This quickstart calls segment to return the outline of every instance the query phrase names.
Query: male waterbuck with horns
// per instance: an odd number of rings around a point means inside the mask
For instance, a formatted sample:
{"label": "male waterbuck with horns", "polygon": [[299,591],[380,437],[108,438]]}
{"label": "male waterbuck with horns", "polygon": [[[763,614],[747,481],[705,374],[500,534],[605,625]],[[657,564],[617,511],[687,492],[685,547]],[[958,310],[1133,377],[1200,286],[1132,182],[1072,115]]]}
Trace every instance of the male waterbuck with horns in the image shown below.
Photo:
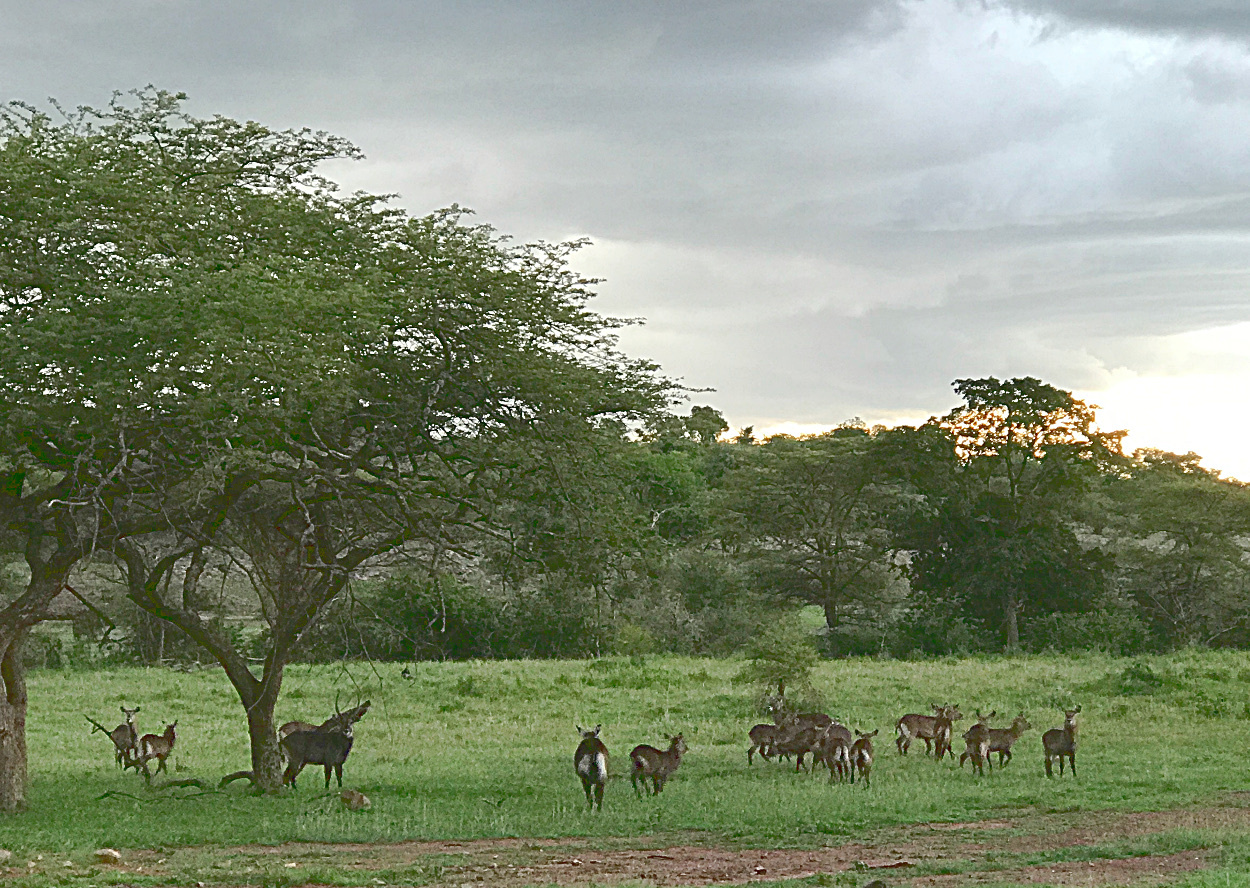
{"label": "male waterbuck with horns", "polygon": [[332,771],[341,790],[343,766],[352,749],[354,742],[354,724],[367,713],[371,703],[367,701],[360,706],[345,713],[338,712],[320,726],[294,727],[305,723],[286,723],[279,729],[281,747],[289,762],[283,776],[283,782],[295,788],[297,775],[307,764],[318,764],[324,767],[325,789],[329,788]]}
{"label": "male waterbuck with horns", "polygon": [[591,730],[584,730],[578,725],[577,729],[582,738],[575,752],[574,760],[576,772],[581,780],[590,809],[601,811],[605,786],[608,778],[608,751],[606,745],[598,738],[602,725],[597,725]]}

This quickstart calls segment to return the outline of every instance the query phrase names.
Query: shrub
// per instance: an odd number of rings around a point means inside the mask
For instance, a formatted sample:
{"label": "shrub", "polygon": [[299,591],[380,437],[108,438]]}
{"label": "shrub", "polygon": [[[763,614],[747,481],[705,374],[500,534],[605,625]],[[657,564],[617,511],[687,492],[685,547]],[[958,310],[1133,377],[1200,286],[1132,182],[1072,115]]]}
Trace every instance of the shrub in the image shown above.
{"label": "shrub", "polygon": [[799,623],[797,615],[791,614],[777,619],[768,625],[747,644],[744,650],[748,659],[736,677],[736,681],[756,684],[764,692],[775,692],[784,697],[787,688],[794,688],[803,693],[812,693],[811,672],[820,660],[813,634]]}
{"label": "shrub", "polygon": [[1097,650],[1120,655],[1133,655],[1151,649],[1151,632],[1135,609],[1128,607],[1114,607],[1083,613],[1055,613],[1033,619],[1024,625],[1024,646],[1033,651],[1053,650],[1058,651]]}

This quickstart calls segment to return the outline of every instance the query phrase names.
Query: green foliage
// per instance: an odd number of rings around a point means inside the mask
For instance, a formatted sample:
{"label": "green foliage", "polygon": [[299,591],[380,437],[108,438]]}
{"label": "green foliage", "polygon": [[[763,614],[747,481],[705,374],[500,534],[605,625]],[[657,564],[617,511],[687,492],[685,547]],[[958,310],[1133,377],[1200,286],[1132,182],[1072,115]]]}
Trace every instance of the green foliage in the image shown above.
{"label": "green foliage", "polygon": [[1245,541],[1250,533],[1250,489],[1202,468],[1195,454],[1181,456],[1154,450],[1139,450],[1124,475],[1107,483],[1109,523],[1114,534],[1121,590],[1138,607],[1158,645],[1210,644],[1245,647],[1250,640],[1246,617],[1250,609],[1250,568]]}
{"label": "green foliage", "polygon": [[781,599],[819,605],[824,611],[828,628],[837,633],[844,622],[881,625],[902,596],[898,567],[891,557],[892,541],[884,519],[897,500],[897,490],[886,483],[874,437],[859,426],[847,426],[825,435],[796,439],[777,435],[758,447],[747,447],[736,465],[726,473],[719,500],[725,539],[741,549],[754,573],[757,587]]}
{"label": "green foliage", "polygon": [[1138,654],[1151,649],[1153,640],[1149,628],[1139,615],[1138,610],[1130,605],[1105,608],[1085,613],[1053,613],[1033,617],[1026,626],[1022,641],[1027,649],[1038,651],[1049,649],[1059,651],[1097,650],[1122,655]]}
{"label": "green foliage", "polygon": [[485,589],[443,573],[432,577],[411,572],[399,574],[377,584],[360,584],[352,597],[338,604],[307,639],[302,657],[315,662],[345,658],[371,658],[386,661],[458,660],[516,657],[574,657],[593,653],[598,634],[595,623],[594,602],[557,585],[505,592]]}
{"label": "green foliage", "polygon": [[[938,421],[928,435],[895,436],[897,443],[912,446],[904,461],[919,464],[904,473],[924,498],[926,507],[912,511],[903,527],[903,545],[914,553],[909,564],[913,591],[942,600],[997,634],[1006,647],[1015,651],[1021,645],[1020,621],[1055,611],[1070,612],[1094,609],[1103,593],[1111,562],[1099,551],[1082,543],[1074,523],[1084,496],[1098,478],[1098,471],[1117,465],[1120,434],[1096,430],[1093,409],[1066,392],[1029,377],[1001,381],[993,378],[957,380],[955,387],[966,403]],[[936,434],[948,436],[951,447],[932,447]]]}
{"label": "green foliage", "polygon": [[812,672],[820,659],[813,635],[795,617],[782,617],[763,628],[744,648],[747,660],[736,677],[736,681],[754,683],[764,692],[774,692],[783,697],[788,689],[793,688],[801,692],[810,691],[812,684]]}

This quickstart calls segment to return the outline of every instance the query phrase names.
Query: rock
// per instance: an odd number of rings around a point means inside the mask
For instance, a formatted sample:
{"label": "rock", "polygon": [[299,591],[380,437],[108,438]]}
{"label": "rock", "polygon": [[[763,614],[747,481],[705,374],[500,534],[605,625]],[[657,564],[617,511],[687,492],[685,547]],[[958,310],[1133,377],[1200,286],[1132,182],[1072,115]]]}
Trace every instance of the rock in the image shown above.
{"label": "rock", "polygon": [[10,860],[12,856],[12,852],[9,850],[0,848],[0,862],[4,862]]}
{"label": "rock", "polygon": [[350,810],[357,811],[370,809],[371,805],[370,799],[361,792],[354,790],[345,790],[340,795],[342,802]]}
{"label": "rock", "polygon": [[94,857],[97,862],[107,864],[120,864],[122,860],[122,856],[117,850],[109,848],[102,848],[94,851]]}

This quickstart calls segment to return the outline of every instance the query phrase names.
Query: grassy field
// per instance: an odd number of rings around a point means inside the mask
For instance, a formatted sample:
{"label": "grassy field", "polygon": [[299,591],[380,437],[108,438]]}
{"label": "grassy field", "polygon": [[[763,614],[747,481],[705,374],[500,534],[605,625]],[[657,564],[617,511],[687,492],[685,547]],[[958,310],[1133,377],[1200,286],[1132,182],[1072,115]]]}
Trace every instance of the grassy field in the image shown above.
{"label": "grassy field", "polygon": [[[30,681],[29,739],[32,780],[29,811],[0,821],[0,846],[33,863],[40,854],[73,863],[100,846],[161,851],[190,846],[273,845],[290,842],[379,843],[505,837],[578,837],[601,844],[653,837],[752,848],[817,848],[915,824],[1039,818],[1184,809],[1223,803],[1250,786],[1250,656],[1238,652],[1194,652],[1132,660],[1097,655],[892,662],[853,660],[824,663],[814,681],[831,712],[855,728],[880,728],[872,790],[811,778],[779,763],[746,764],[747,729],[756,722],[752,689],[732,682],[741,662],[665,657],[568,662],[417,664],[412,681],[401,680],[399,664],[291,668],[278,718],[319,721],[332,713],[337,692],[344,708],[368,697],[375,707],[360,724],[343,785],[364,791],[374,803],[368,812],[351,813],[323,789],[320,768],[305,770],[297,791],[270,798],[254,796],[240,783],[223,792],[149,791],[139,777],[116,769],[109,740],[91,731],[83,715],[115,725],[119,706],[141,704],[140,730],[158,732],[166,720],[179,720],[172,776],[210,779],[247,766],[246,730],[240,705],[219,669],[192,674],[143,669],[35,672]],[[1020,741],[1014,762],[983,777],[915,753],[900,758],[893,747],[893,724],[900,714],[943,701],[1011,714],[1024,710],[1035,727]],[[1195,847],[1216,848],[1220,884],[1237,884],[1250,867],[1250,848],[1236,826],[1153,834],[1137,855]],[[691,749],[661,798],[637,800],[628,781],[628,749],[682,730]],[[589,815],[571,762],[579,725],[602,723],[614,773],[602,815]],[[1048,780],[1043,775],[1039,733],[1062,722],[1062,707],[1083,706],[1079,777]],[[1210,874],[1185,877],[1203,885]]]}

